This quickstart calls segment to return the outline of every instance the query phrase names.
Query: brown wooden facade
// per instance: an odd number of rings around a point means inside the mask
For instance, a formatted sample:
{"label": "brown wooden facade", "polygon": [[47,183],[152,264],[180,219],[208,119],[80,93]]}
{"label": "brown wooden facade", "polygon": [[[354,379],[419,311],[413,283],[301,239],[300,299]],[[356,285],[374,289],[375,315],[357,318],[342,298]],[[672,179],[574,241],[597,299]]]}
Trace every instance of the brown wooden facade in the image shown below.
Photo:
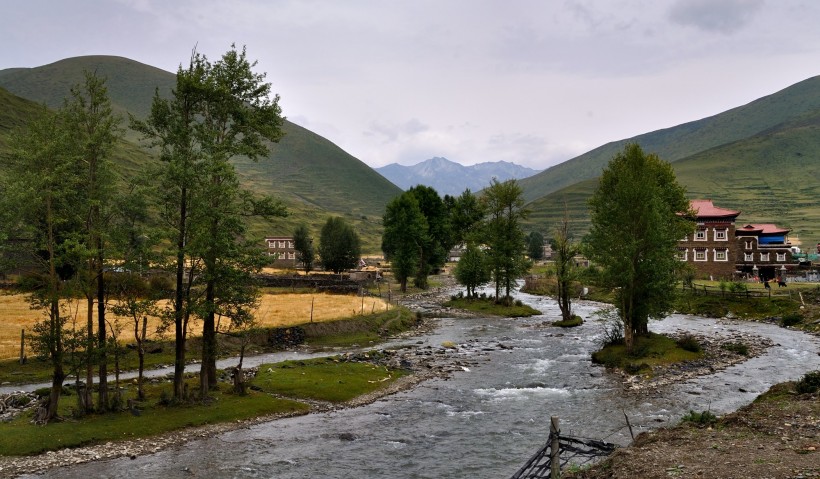
{"label": "brown wooden facade", "polygon": [[272,257],[272,265],[278,267],[297,267],[296,251],[294,245],[294,238],[285,236],[265,237],[266,249],[268,256]]}
{"label": "brown wooden facade", "polygon": [[725,279],[736,279],[740,276],[764,279],[774,279],[785,274],[791,261],[791,245],[788,240],[788,229],[779,228],[771,224],[748,224],[738,228],[735,221],[741,212],[718,207],[713,204],[711,200],[691,200],[691,206],[695,214],[696,228],[695,233],[680,241],[678,249],[681,261],[685,261],[693,267],[698,278]]}

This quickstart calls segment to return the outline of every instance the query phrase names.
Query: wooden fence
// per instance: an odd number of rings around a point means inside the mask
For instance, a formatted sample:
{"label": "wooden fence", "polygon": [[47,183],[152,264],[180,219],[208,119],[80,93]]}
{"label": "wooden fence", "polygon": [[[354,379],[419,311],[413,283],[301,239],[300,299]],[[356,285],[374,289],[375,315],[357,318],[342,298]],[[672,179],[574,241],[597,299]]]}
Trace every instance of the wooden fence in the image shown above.
{"label": "wooden fence", "polygon": [[697,295],[746,298],[761,298],[784,297],[792,298],[792,290],[787,287],[772,287],[761,290],[755,289],[751,289],[735,290],[730,286],[723,288],[716,286],[697,284],[693,283],[691,286],[683,285],[683,289],[689,291],[693,294]]}

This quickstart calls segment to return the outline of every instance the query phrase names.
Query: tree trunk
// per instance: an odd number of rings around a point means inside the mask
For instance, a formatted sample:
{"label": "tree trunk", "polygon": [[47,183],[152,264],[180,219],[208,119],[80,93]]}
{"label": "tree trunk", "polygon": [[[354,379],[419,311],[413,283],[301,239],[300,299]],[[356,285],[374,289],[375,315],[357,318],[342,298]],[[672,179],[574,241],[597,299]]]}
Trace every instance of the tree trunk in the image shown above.
{"label": "tree trunk", "polygon": [[175,345],[174,386],[174,398],[181,401],[184,396],[185,341],[185,331],[183,303],[184,296],[185,254],[186,220],[187,210],[187,191],[184,187],[181,192],[179,227],[179,233],[177,241],[176,276],[176,285],[174,301]]}
{"label": "tree trunk", "polygon": [[142,331],[141,336],[138,330],[138,323],[135,321],[135,334],[137,343],[138,361],[138,376],[137,383],[138,391],[137,389],[138,398],[141,402],[145,399],[144,386],[143,388],[144,379],[143,375],[144,371],[145,346],[145,342],[147,330],[147,316],[144,316],[142,322]]}
{"label": "tree trunk", "polygon": [[214,305],[215,301],[214,282],[211,278],[206,285],[206,303],[209,309],[203,320],[202,354],[202,358],[200,374],[200,396],[202,400],[207,396],[208,392],[216,386],[216,370],[215,366],[216,346],[215,319]]}
{"label": "tree trunk", "polygon": [[98,334],[100,352],[99,353],[99,375],[98,398],[98,406],[101,411],[107,411],[109,408],[109,402],[107,382],[107,338],[105,318],[105,283],[103,271],[103,256],[102,241],[101,237],[97,234],[95,246],[97,250],[96,260],[97,284]]}
{"label": "tree trunk", "polygon": [[93,409],[93,405],[94,357],[95,341],[93,315],[93,298],[90,294],[87,298],[87,335],[86,354],[87,358],[86,377],[86,386],[83,392],[84,400],[84,411],[90,413]]}

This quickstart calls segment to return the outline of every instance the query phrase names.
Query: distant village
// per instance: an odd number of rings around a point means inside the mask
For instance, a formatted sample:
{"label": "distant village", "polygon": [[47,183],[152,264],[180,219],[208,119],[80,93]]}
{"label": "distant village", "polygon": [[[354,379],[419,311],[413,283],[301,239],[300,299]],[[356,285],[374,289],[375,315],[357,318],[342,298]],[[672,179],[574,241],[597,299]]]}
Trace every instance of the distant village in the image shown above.
{"label": "distant village", "polygon": [[[691,208],[696,214],[696,230],[692,236],[681,240],[678,247],[680,260],[692,266],[696,278],[716,280],[752,280],[762,282],[772,282],[782,287],[789,281],[820,281],[820,272],[812,266],[820,265],[820,242],[816,245],[813,251],[803,251],[798,244],[793,244],[789,239],[790,229],[780,227],[775,224],[745,223],[736,221],[742,212],[716,206],[710,199],[695,199],[690,202]],[[272,266],[284,268],[295,268],[299,266],[292,236],[273,236],[265,238],[267,254],[273,258]],[[370,275],[376,266],[380,266],[381,258],[373,258],[360,261],[358,271],[368,271]],[[456,263],[459,259],[463,249],[457,247],[450,252],[447,260]],[[551,259],[552,253],[550,245],[544,244],[544,259]],[[589,263],[585,258],[578,257],[575,263],[585,267]]]}

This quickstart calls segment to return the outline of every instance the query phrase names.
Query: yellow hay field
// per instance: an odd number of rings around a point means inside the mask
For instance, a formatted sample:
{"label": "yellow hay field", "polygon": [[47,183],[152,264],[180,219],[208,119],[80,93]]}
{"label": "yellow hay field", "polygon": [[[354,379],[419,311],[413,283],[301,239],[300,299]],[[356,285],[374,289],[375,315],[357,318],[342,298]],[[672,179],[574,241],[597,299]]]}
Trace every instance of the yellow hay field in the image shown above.
{"label": "yellow hay field", "polygon": [[[363,302],[361,297],[344,295],[318,294],[263,294],[260,299],[260,305],[256,312],[256,319],[261,326],[269,326],[284,327],[309,322],[311,318],[311,306],[313,302],[313,322],[319,322],[333,320],[360,314],[363,310],[364,314],[383,311],[388,307],[380,298],[365,297]],[[16,358],[19,354],[21,330],[25,329],[28,335],[36,321],[43,318],[43,311],[31,310],[23,294],[4,295],[0,294],[0,359]],[[76,318],[77,327],[83,328],[86,321],[86,301],[73,301],[66,312],[71,318]],[[133,341],[133,322],[128,318],[117,318],[111,315],[110,322],[118,319],[122,329],[118,338],[122,341]],[[150,337],[156,338],[155,331],[160,322],[158,318],[150,317],[148,329]],[[188,327],[192,335],[199,335],[200,323],[195,322]],[[174,333],[171,328],[164,337],[172,338]],[[69,320],[68,328],[72,328]]]}

